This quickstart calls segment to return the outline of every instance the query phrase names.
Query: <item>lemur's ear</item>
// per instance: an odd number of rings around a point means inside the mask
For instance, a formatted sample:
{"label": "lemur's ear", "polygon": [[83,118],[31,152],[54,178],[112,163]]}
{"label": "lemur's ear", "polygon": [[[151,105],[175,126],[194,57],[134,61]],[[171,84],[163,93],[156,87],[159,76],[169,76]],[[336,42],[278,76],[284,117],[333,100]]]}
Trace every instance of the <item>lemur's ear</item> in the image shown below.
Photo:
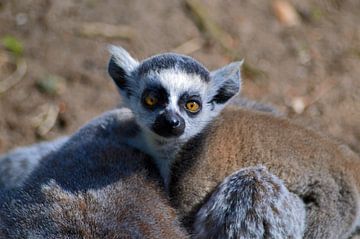
{"label": "lemur's ear", "polygon": [[224,105],[230,99],[236,95],[240,91],[241,85],[241,76],[240,69],[243,63],[243,60],[238,62],[233,62],[225,66],[210,73],[211,83],[212,84],[211,89],[211,97],[210,102],[216,104],[220,105]]}
{"label": "lemur's ear", "polygon": [[108,65],[108,72],[116,84],[120,89],[120,90],[124,90],[129,82],[127,82],[128,78],[126,77],[131,75],[130,74],[139,64],[139,62],[132,57],[125,49],[111,45],[108,48],[109,52],[111,53],[111,57],[110,61]]}

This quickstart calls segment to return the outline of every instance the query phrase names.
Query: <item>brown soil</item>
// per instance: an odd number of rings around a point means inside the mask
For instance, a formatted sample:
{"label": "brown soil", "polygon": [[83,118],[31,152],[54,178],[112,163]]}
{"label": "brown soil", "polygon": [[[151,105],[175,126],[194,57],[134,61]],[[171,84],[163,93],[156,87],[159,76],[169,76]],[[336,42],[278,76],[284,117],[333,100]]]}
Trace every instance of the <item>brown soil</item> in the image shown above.
{"label": "brown soil", "polygon": [[[0,152],[4,152],[13,147],[27,144],[44,139],[49,139],[72,132],[91,118],[117,105],[119,99],[114,85],[106,73],[106,67],[109,56],[106,50],[107,44],[111,43],[123,46],[140,59],[158,53],[173,50],[180,45],[193,39],[205,42],[196,49],[191,51],[191,55],[202,62],[212,70],[232,61],[218,41],[209,39],[209,34],[198,29],[182,1],[169,0],[147,1],[138,0],[128,1],[108,0],[104,1],[90,0],[65,0],[61,1],[41,0],[10,0],[0,2],[0,39],[9,34],[14,36],[24,44],[24,51],[20,60],[25,60],[27,67],[26,75],[13,87],[0,94]],[[300,24],[289,28],[277,20],[271,6],[271,1],[250,1],[210,0],[201,2],[207,10],[209,17],[220,26],[222,30],[231,36],[229,47],[246,59],[247,66],[242,95],[264,102],[272,103],[301,124],[318,129],[322,132],[350,145],[355,151],[360,151],[360,0],[330,0],[326,1],[304,0],[290,1],[300,14]],[[79,26],[94,22],[115,25],[128,25],[135,33],[131,40],[113,39],[103,36],[85,36],[78,33]],[[14,69],[14,60],[8,50],[0,46],[0,80],[4,80]],[[42,82],[56,82],[49,89],[41,90]]]}

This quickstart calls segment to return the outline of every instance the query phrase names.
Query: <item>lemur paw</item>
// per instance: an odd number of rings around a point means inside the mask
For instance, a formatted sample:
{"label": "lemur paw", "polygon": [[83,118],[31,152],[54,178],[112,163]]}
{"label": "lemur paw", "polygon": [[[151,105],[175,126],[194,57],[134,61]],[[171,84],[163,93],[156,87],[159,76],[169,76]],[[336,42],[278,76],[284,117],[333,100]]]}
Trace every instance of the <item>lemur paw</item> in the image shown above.
{"label": "lemur paw", "polygon": [[242,169],[227,177],[215,190],[206,202],[197,213],[194,224],[194,238],[261,238],[302,238],[305,226],[305,208],[303,202],[294,194],[288,191],[284,184],[280,179],[268,172],[266,168],[262,166],[256,166]]}

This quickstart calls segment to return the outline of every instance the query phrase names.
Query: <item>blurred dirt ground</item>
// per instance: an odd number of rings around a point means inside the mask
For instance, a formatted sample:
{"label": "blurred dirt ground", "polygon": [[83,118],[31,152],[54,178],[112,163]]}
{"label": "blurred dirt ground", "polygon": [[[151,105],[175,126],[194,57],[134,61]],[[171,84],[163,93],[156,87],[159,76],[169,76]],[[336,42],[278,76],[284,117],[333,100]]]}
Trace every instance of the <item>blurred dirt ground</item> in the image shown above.
{"label": "blurred dirt ground", "polygon": [[242,95],[252,99],[273,104],[299,123],[320,131],[350,145],[355,151],[360,152],[360,0],[339,0],[255,1],[251,0],[233,1],[228,0],[200,1],[189,0],[185,1],[165,0],[149,1],[135,0],[131,1],[105,0],[14,0],[0,2],[0,153],[14,147],[71,133],[91,118],[117,105],[119,100],[115,87],[105,71],[109,56],[105,48],[109,43],[121,45],[140,59],[162,52],[173,51],[189,54],[211,69],[224,65],[234,59],[245,58],[244,79]]}

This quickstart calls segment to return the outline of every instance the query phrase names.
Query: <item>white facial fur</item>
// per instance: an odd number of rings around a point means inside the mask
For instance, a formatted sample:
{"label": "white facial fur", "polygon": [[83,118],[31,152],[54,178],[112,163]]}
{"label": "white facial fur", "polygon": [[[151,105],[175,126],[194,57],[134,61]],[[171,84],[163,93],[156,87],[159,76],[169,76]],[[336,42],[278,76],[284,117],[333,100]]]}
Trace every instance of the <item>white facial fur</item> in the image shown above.
{"label": "white facial fur", "polygon": [[[185,132],[176,139],[172,138],[164,138],[155,134],[153,136],[161,140],[176,140],[184,142],[200,132],[215,115],[216,114],[211,114],[211,104],[206,103],[210,101],[208,93],[210,85],[202,80],[198,75],[193,74],[189,74],[171,69],[167,69],[160,72],[150,72],[146,78],[138,81],[138,86],[137,84],[139,94],[130,96],[130,107],[134,113],[138,123],[145,129],[150,129],[158,114],[162,113],[165,109],[174,111],[180,115],[185,121]],[[168,104],[165,108],[151,112],[142,105],[140,100],[141,94],[150,83],[158,83],[169,93]],[[200,112],[193,117],[189,116],[184,109],[181,109],[178,103],[182,94],[189,92],[198,94],[201,98],[202,108]]]}

